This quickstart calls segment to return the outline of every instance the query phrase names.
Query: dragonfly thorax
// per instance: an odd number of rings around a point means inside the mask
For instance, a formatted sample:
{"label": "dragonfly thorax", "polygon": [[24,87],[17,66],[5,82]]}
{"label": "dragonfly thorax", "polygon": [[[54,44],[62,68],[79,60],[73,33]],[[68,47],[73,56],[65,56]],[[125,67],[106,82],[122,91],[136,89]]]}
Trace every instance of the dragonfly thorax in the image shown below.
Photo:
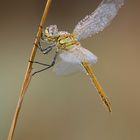
{"label": "dragonfly thorax", "polygon": [[74,47],[75,46],[81,45],[80,44],[80,43],[77,39],[76,35],[68,33],[69,32],[63,31],[58,31],[58,29],[56,25],[50,25],[50,26],[46,28],[45,32],[46,40],[47,42],[56,44],[56,47],[58,47],[58,49],[64,50],[68,50]]}
{"label": "dragonfly thorax", "polygon": [[59,36],[57,40],[57,46],[59,49],[66,50],[72,49],[75,45],[76,46],[80,45],[80,41],[79,43],[75,35],[74,34],[70,34],[70,33],[64,31],[60,31],[59,34]]}

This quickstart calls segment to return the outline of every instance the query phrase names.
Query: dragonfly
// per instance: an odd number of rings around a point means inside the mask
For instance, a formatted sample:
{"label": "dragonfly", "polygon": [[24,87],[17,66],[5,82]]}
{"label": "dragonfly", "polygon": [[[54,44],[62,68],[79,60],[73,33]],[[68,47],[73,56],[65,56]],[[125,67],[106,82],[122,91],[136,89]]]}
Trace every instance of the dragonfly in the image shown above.
{"label": "dragonfly", "polygon": [[[53,60],[51,64],[46,64],[35,61],[32,63],[36,63],[44,66],[46,67],[33,73],[32,75],[34,75],[38,73],[48,69],[55,65],[54,71],[55,71],[57,75],[66,75],[81,70],[85,72],[90,78],[93,84],[97,90],[103,102],[107,107],[110,113],[112,110],[111,104],[99,82],[97,79],[95,74],[93,68],[92,64],[95,64],[97,61],[97,56],[93,54],[93,53],[81,46],[80,40],[90,37],[101,31],[106,27],[109,25],[112,20],[117,14],[120,8],[123,4],[125,0],[102,0],[102,1],[94,12],[87,16],[79,22],[78,23],[75,27],[72,33],[70,33],[66,31],[58,31],[57,25],[51,25],[47,27],[46,28],[42,33],[42,35],[39,44],[39,49],[43,54],[47,54],[53,50],[55,49],[55,54]],[[45,42],[47,47],[43,47],[41,43]],[[59,56],[60,60],[57,64],[56,61]]]}

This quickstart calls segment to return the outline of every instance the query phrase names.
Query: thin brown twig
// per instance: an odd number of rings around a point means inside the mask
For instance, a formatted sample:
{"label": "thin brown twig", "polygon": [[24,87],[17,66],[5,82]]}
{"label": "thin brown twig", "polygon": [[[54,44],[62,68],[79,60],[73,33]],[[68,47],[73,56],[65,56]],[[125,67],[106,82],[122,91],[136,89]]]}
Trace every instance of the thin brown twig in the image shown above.
{"label": "thin brown twig", "polygon": [[34,46],[31,53],[30,57],[30,61],[28,63],[27,69],[25,75],[25,76],[21,89],[18,101],[16,108],[16,109],[12,122],[10,130],[8,135],[8,139],[6,140],[13,140],[14,132],[16,127],[17,121],[21,108],[24,98],[25,95],[28,87],[31,80],[32,74],[31,75],[32,69],[33,62],[32,64],[31,61],[35,61],[34,60],[37,50],[38,44],[41,36],[42,30],[42,29],[44,26],[46,18],[48,14],[49,8],[51,4],[52,0],[48,0],[46,4],[44,12],[41,20],[37,34],[34,42]]}

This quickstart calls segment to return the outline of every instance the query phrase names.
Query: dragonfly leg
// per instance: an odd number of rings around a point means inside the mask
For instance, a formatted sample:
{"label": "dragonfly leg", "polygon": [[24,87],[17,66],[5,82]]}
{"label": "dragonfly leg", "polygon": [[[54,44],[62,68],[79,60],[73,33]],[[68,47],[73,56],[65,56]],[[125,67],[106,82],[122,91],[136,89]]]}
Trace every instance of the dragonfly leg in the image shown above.
{"label": "dragonfly leg", "polygon": [[40,41],[39,42],[38,47],[40,51],[44,54],[45,54],[49,53],[52,49],[52,48],[56,46],[55,44],[52,44],[45,48],[42,47],[41,42],[46,42],[46,38],[47,39],[44,32],[42,32]]}
{"label": "dragonfly leg", "polygon": [[46,38],[45,31],[42,31],[41,38],[40,38],[42,42],[46,42],[47,36]]}
{"label": "dragonfly leg", "polygon": [[40,51],[44,54],[50,53],[49,52],[53,49],[51,48],[55,47],[54,43],[53,45],[49,45],[47,48],[43,48],[40,42],[39,43],[39,47],[38,47]]}
{"label": "dragonfly leg", "polygon": [[57,58],[58,52],[56,52],[52,62],[51,64],[46,64],[38,62],[36,61],[31,63],[36,63],[42,65],[47,67],[45,68],[44,68],[33,73],[32,76],[34,76],[36,74],[46,70],[54,66],[55,63]]}
{"label": "dragonfly leg", "polygon": [[50,66],[50,64],[47,64],[36,61],[29,61],[29,62],[38,64],[44,66]]}

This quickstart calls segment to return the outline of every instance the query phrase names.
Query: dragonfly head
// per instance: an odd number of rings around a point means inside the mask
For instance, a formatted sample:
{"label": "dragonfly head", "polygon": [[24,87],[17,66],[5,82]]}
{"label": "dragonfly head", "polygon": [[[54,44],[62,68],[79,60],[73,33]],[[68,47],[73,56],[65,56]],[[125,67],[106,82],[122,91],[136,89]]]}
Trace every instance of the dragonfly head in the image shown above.
{"label": "dragonfly head", "polygon": [[57,25],[51,25],[45,29],[45,33],[47,36],[54,37],[58,36],[58,30]]}

